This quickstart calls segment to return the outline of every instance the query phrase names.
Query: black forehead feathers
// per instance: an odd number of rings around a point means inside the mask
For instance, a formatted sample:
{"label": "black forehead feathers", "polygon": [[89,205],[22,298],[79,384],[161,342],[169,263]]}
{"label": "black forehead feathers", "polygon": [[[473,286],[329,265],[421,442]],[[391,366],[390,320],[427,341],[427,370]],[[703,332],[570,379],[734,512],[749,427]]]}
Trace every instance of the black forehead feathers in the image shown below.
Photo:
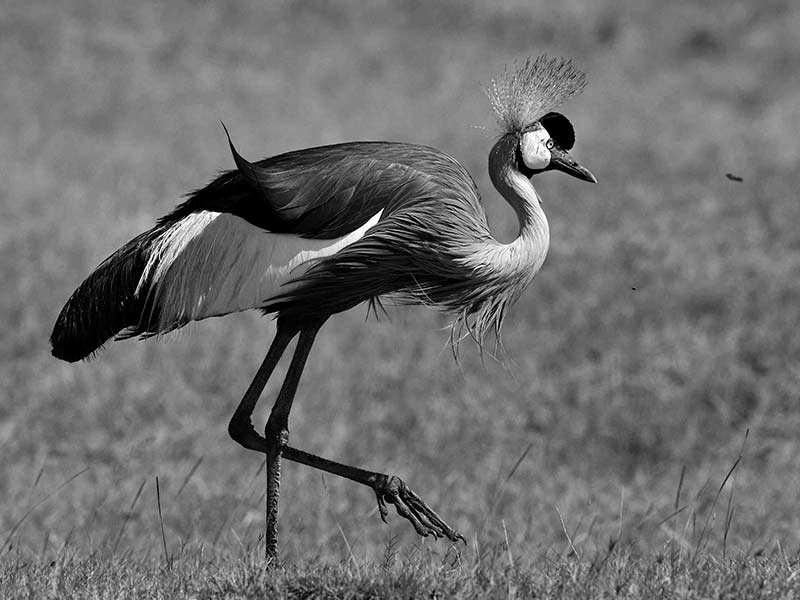
{"label": "black forehead feathers", "polygon": [[542,126],[546,129],[550,136],[558,146],[564,150],[569,150],[574,146],[575,140],[575,134],[574,129],[570,121],[562,114],[555,112],[549,112],[539,120]]}

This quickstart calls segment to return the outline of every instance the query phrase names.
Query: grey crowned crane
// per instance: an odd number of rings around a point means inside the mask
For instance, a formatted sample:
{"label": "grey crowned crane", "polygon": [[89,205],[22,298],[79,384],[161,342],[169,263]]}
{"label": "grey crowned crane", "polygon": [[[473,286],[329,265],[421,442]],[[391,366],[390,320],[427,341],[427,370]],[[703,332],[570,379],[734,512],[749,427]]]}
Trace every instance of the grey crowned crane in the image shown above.
{"label": "grey crowned crane", "polygon": [[[375,492],[381,517],[386,521],[388,502],[422,535],[464,540],[398,477],[343,465],[289,446],[288,420],[298,383],[318,331],[331,315],[383,298],[438,307],[455,315],[453,328],[466,327],[478,340],[490,329],[498,333],[506,310],[520,295],[543,264],[549,246],[549,226],[530,178],[547,170],[559,170],[591,183],[595,177],[569,156],[576,137],[568,119],[553,109],[585,86],[585,76],[570,61],[542,56],[520,62],[492,81],[486,91],[502,132],[488,156],[491,182],[518,215],[519,237],[505,244],[492,237],[474,180],[454,158],[434,148],[404,143],[352,142],[294,151],[251,163],[241,156],[227,137],[237,169],[224,173],[103,261],[73,293],[58,316],[51,338],[53,356],[71,362],[93,356],[106,341],[163,334],[197,320],[252,309],[275,315],[277,326],[272,345],[229,423],[230,437],[246,448],[267,454],[267,557],[277,556],[277,522],[281,457],[363,483]],[[261,436],[251,424],[253,410],[280,357],[295,336],[298,340],[285,378]]]}

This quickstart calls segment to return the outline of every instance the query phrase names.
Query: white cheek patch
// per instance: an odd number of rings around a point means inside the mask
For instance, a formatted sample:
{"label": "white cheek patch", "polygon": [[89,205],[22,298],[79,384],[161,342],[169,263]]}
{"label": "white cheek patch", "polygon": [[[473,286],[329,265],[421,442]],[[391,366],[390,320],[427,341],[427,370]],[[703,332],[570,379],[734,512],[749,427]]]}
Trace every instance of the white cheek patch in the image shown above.
{"label": "white cheek patch", "polygon": [[547,149],[546,144],[551,137],[545,129],[537,129],[523,134],[521,142],[521,152],[523,161],[528,168],[535,170],[540,170],[545,168],[549,165],[551,158],[551,152]]}

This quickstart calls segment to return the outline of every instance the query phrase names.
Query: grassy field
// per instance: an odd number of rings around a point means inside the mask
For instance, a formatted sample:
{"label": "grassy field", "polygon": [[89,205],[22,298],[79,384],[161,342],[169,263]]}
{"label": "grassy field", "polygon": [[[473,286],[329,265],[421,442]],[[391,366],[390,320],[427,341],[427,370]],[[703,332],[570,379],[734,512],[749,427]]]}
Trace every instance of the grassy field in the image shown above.
{"label": "grassy field", "polygon": [[[329,573],[331,590],[351,579],[353,594],[408,589],[413,595],[542,594],[569,580],[594,594],[611,594],[613,564],[638,584],[623,590],[634,598],[664,569],[674,568],[666,592],[691,598],[693,574],[704,572],[709,595],[753,572],[779,594],[796,584],[800,543],[800,327],[800,79],[800,5],[795,2],[511,2],[498,5],[453,2],[265,3],[12,2],[0,10],[0,165],[0,224],[3,336],[0,352],[0,577],[22,595],[71,581],[74,594],[89,593],[80,582],[93,581],[103,595],[114,595],[110,573],[128,573],[135,583],[158,571],[155,588],[190,595],[246,597],[302,581]],[[360,308],[330,320],[311,355],[292,416],[292,444],[311,452],[401,476],[469,540],[456,554],[444,543],[419,542],[406,522],[393,515],[388,526],[381,524],[370,490],[287,463],[280,514],[283,573],[270,579],[259,570],[264,522],[262,457],[240,449],[227,437],[226,422],[262,358],[275,326],[255,313],[208,320],[158,341],[112,344],[93,361],[70,366],[49,356],[48,335],[62,302],[98,262],[232,162],[219,121],[225,120],[242,154],[253,159],[296,148],[355,139],[412,141],[440,147],[464,162],[479,184],[494,231],[505,241],[515,234],[515,216],[490,186],[485,165],[495,131],[481,85],[512,59],[543,53],[572,56],[590,75],[587,91],[563,109],[578,130],[574,155],[601,180],[595,187],[552,173],[535,180],[550,220],[552,241],[546,266],[507,318],[501,362],[462,344],[458,366],[447,348],[446,317],[421,309],[395,309],[378,321]],[[155,479],[161,491],[162,520],[156,507]],[[400,562],[383,569],[387,552]],[[274,396],[281,370],[266,391]],[[611,555],[597,572],[593,560]]]}
{"label": "grassy field", "polygon": [[391,554],[378,562],[362,564],[352,561],[336,564],[308,560],[277,570],[265,570],[261,557],[227,557],[213,562],[198,556],[180,561],[173,568],[127,557],[90,557],[79,559],[65,554],[47,564],[4,560],[0,581],[19,598],[53,597],[58,598],[86,597],[131,598],[329,598],[338,600],[354,598],[472,598],[554,598],[576,600],[591,598],[649,599],[674,598],[796,598],[800,589],[796,563],[791,564],[782,557],[740,557],[723,561],[706,558],[689,562],[667,555],[638,558],[625,551],[612,551],[583,562],[554,556],[531,565],[508,564],[504,552],[486,556],[468,565],[450,555],[444,560],[419,551],[398,558]]}

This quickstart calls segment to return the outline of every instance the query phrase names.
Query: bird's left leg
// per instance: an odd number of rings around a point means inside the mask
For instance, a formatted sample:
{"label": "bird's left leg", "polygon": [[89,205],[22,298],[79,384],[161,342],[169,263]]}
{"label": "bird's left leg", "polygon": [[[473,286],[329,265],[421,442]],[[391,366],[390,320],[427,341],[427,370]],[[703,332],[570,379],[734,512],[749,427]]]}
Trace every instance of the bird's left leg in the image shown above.
{"label": "bird's left leg", "polygon": [[283,384],[270,414],[265,428],[267,485],[266,504],[266,555],[268,560],[277,556],[277,524],[280,480],[280,465],[281,455],[289,440],[288,420],[296,390],[316,335],[322,325],[322,321],[301,329],[295,350]]}
{"label": "bird's left leg", "polygon": [[447,537],[452,542],[465,541],[464,537],[450,526],[432,509],[400,478],[339,463],[285,445],[281,451],[284,458],[352,480],[371,488],[376,496],[381,519],[385,522],[388,515],[387,502],[394,505],[399,515],[408,520],[421,536]]}

